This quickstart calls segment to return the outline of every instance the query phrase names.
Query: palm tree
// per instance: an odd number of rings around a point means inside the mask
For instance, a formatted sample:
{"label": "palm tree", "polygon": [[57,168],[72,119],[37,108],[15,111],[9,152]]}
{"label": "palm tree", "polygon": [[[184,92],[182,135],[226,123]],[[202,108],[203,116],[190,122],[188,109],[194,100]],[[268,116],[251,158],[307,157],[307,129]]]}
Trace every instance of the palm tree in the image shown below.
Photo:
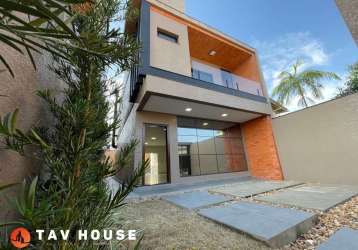
{"label": "palm tree", "polygon": [[322,91],[323,85],[321,84],[321,80],[326,79],[341,80],[335,73],[316,70],[305,70],[300,72],[299,69],[304,63],[298,59],[292,66],[289,70],[281,72],[278,77],[279,77],[280,81],[279,85],[274,88],[272,94],[273,97],[277,97],[277,101],[282,104],[286,104],[290,102],[292,98],[298,96],[299,98],[298,105],[301,106],[307,107],[309,103],[314,103],[314,101],[308,96],[311,95],[315,98],[322,98]]}

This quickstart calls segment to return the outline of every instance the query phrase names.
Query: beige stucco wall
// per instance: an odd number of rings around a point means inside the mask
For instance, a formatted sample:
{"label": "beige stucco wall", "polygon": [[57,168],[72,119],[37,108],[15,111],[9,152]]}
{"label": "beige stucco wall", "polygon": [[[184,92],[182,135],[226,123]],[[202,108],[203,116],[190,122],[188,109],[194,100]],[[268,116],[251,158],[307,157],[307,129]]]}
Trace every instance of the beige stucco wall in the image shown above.
{"label": "beige stucco wall", "polygon": [[[37,71],[35,71],[29,59],[10,48],[2,43],[0,43],[0,47],[1,55],[5,57],[12,68],[16,78],[12,78],[7,72],[0,73],[0,95],[6,95],[6,97],[0,96],[0,115],[3,116],[7,113],[19,108],[19,114],[17,123],[19,127],[25,131],[34,125],[39,126],[50,123],[52,119],[48,112],[45,105],[35,94],[36,89],[49,88],[54,92],[55,96],[63,86],[61,82],[57,80],[53,73],[49,71],[47,65],[51,63],[49,56],[34,54],[37,67]],[[34,157],[28,152],[27,157],[23,157],[14,152],[8,150],[0,149],[0,184],[13,183],[21,182],[29,174],[35,173],[39,166],[39,162],[35,161]],[[14,214],[8,209],[8,205],[4,200],[2,195],[0,195],[0,221],[11,218]],[[0,69],[3,69],[3,65],[0,64]]]}
{"label": "beige stucco wall", "polygon": [[[183,25],[155,12],[151,11],[150,16],[150,65],[159,68],[180,74],[191,76],[191,63],[190,59],[189,46],[187,26]],[[162,29],[171,33],[178,35],[178,43],[172,42],[164,39],[157,36],[157,30],[158,28]]]}
{"label": "beige stucco wall", "polygon": [[358,184],[358,155],[357,151],[358,147],[358,94],[348,96],[331,101],[299,111],[273,119],[273,127],[285,179],[320,182],[325,183]]}
{"label": "beige stucco wall", "polygon": [[159,1],[181,12],[185,12],[185,0],[161,0]]}
{"label": "beige stucco wall", "polygon": [[202,88],[166,79],[150,75],[147,75],[143,85],[142,85],[138,100],[140,101],[144,95],[146,91],[149,91],[157,93],[195,100],[208,103],[212,103],[218,105],[226,106],[231,108],[240,109],[256,112],[267,114],[271,114],[271,108],[269,104],[248,99],[212,90]]}

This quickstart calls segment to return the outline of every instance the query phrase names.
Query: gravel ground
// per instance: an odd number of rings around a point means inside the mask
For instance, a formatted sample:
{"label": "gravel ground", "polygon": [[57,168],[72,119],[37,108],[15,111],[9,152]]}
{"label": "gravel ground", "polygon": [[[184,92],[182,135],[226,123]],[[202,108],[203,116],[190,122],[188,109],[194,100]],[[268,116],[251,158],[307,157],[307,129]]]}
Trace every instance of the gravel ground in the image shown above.
{"label": "gravel ground", "polygon": [[321,213],[318,219],[318,222],[314,228],[313,228],[307,233],[298,238],[297,240],[284,248],[284,249],[297,250],[303,250],[301,249],[309,250],[314,249],[321,243],[329,238],[335,232],[341,228],[345,226],[354,229],[358,229],[358,196],[355,196],[348,201],[329,210],[325,213]]}
{"label": "gravel ground", "polygon": [[243,234],[238,233],[220,225],[210,221],[196,214],[192,211],[179,208],[167,202],[160,200],[150,200],[139,203],[134,203],[130,204],[121,210],[121,216],[126,218],[127,222],[125,226],[128,229],[143,229],[144,233],[144,237],[141,243],[141,249],[208,249],[212,250],[227,249],[241,249],[254,250],[269,249],[266,245]]}

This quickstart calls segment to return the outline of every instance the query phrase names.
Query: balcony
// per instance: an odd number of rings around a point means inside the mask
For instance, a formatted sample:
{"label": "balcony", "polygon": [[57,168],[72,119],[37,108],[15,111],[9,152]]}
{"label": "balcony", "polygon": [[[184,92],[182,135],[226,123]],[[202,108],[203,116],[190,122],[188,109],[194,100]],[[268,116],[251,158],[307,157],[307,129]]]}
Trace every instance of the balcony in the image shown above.
{"label": "balcony", "polygon": [[213,120],[240,123],[265,115],[270,114],[271,110],[261,84],[261,78],[255,50],[216,31],[192,21],[172,19],[163,14],[161,10],[150,9],[151,16],[142,11],[141,20],[141,37],[143,46],[139,68],[132,71],[133,87],[132,102],[138,103],[137,111],[142,111]]}
{"label": "balcony", "polygon": [[206,82],[218,85],[248,93],[259,96],[264,96],[263,93],[262,88],[260,83],[237,75],[225,70],[200,62],[196,60],[192,60],[192,77]]}

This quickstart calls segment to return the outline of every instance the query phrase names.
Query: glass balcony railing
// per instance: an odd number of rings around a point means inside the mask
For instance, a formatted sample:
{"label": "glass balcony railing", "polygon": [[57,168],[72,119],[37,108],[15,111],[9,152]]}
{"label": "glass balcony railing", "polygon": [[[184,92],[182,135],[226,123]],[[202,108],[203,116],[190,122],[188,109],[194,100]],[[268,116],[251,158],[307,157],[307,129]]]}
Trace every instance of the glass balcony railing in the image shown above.
{"label": "glass balcony railing", "polygon": [[192,77],[198,79],[215,84],[249,93],[254,95],[263,96],[262,88],[260,83],[252,80],[247,79],[231,73],[227,71],[205,64],[192,60]]}

